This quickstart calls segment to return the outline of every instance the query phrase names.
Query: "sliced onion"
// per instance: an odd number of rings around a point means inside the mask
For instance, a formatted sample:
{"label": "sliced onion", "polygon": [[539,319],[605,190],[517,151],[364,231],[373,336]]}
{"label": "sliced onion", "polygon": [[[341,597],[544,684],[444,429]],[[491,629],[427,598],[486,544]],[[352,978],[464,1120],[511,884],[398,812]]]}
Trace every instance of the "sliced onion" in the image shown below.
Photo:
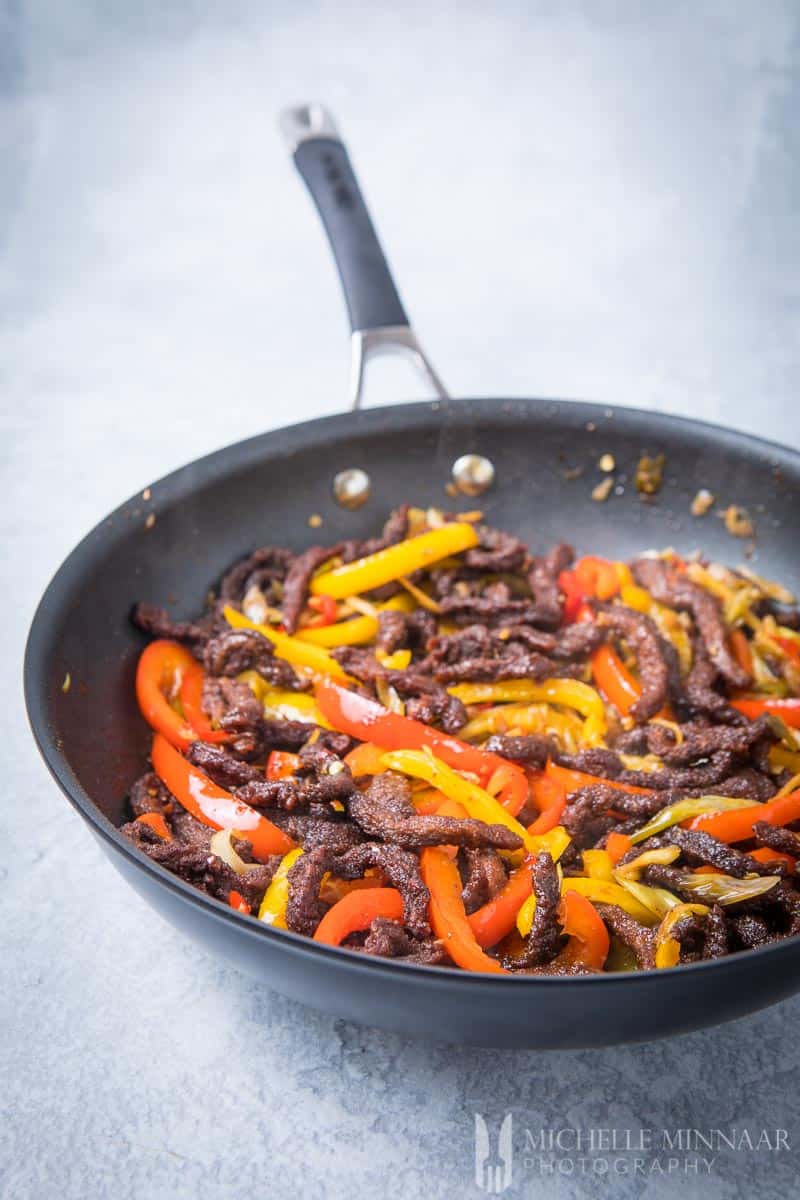
{"label": "sliced onion", "polygon": [[690,872],[681,872],[676,884],[683,890],[701,900],[725,906],[755,898],[764,894],[781,882],[781,876],[756,876],[740,879],[725,875],[707,874],[694,874]]}
{"label": "sliced onion", "polygon": [[233,848],[231,838],[233,832],[229,829],[223,829],[218,831],[211,837],[209,845],[210,851],[225,862],[236,874],[241,875],[245,874],[249,871],[258,868],[259,864],[255,863],[246,863]]}

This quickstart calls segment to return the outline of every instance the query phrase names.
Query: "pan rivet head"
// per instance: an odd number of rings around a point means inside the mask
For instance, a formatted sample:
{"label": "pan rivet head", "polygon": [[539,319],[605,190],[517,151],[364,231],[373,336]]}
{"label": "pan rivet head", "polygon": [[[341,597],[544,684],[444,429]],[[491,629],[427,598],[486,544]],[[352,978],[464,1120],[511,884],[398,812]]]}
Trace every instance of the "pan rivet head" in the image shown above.
{"label": "pan rivet head", "polygon": [[495,469],[493,463],[486,457],[475,454],[468,454],[460,456],[452,465],[452,475],[453,481],[460,492],[468,496],[477,496],[488,490],[491,486],[495,477]]}
{"label": "pan rivet head", "polygon": [[360,508],[370,497],[371,483],[369,476],[365,471],[359,468],[350,468],[337,473],[333,481],[333,492],[336,500],[342,507],[352,510]]}

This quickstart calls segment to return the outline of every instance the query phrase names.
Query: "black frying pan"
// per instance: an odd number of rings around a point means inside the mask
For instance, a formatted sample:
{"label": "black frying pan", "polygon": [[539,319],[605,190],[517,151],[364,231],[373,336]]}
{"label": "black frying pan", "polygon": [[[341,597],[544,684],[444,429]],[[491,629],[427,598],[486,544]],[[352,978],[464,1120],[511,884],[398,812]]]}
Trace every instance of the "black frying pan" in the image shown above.
{"label": "black frying pan", "polygon": [[[682,552],[701,544],[714,558],[739,560],[742,550],[713,515],[698,523],[689,516],[689,503],[700,486],[749,509],[758,522],[758,569],[800,588],[796,534],[800,507],[800,454],[736,432],[643,411],[537,399],[450,400],[431,371],[440,400],[312,421],[241,442],[184,467],[155,484],[147,505],[139,494],[100,523],[70,555],[51,582],[33,620],[25,661],[25,698],[35,738],[53,776],[119,871],[163,916],[207,947],[285,994],[348,1019],[439,1039],[500,1046],[580,1047],[654,1038],[728,1020],[785,998],[800,988],[800,939],[678,969],[583,978],[491,977],[438,968],[408,966],[319,945],[300,936],[263,926],[193,889],[140,854],[116,829],[126,819],[125,792],[144,765],[150,738],[134,701],[134,665],[143,641],[127,620],[132,601],[174,597],[177,616],[197,612],[209,587],[234,560],[266,541],[301,549],[321,536],[306,523],[311,512],[323,515],[326,541],[371,535],[391,507],[404,500],[442,506],[453,459],[477,451],[494,461],[498,478],[480,502],[492,524],[517,532],[538,550],[564,538],[585,550],[624,558],[643,548],[672,544]],[[363,356],[391,345],[419,354],[343,146],[324,111],[307,107],[285,115],[284,128],[296,143],[293,155],[324,220],[339,266],[353,328],[356,399]],[[590,500],[592,469],[599,455],[609,451],[628,480],[644,449],[667,455],[666,485],[654,504],[643,504],[630,485],[603,505]],[[357,512],[343,510],[332,500],[332,476],[346,467],[363,467],[372,479],[371,499]],[[588,467],[586,478],[566,479],[564,465]],[[146,528],[142,508],[155,514],[155,524]]]}

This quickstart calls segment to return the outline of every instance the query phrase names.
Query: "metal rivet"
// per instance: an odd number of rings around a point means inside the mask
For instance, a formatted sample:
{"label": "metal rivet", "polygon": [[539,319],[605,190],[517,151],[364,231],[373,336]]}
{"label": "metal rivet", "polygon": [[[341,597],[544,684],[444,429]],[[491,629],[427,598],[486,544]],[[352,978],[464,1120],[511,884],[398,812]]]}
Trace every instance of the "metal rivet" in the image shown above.
{"label": "metal rivet", "polygon": [[333,492],[336,500],[342,507],[353,510],[361,507],[369,499],[371,488],[370,476],[363,470],[359,468],[350,468],[337,473],[333,481]]}
{"label": "metal rivet", "polygon": [[475,454],[461,455],[452,465],[452,478],[459,491],[468,496],[478,496],[490,488],[495,478],[495,469],[493,463],[486,457]]}

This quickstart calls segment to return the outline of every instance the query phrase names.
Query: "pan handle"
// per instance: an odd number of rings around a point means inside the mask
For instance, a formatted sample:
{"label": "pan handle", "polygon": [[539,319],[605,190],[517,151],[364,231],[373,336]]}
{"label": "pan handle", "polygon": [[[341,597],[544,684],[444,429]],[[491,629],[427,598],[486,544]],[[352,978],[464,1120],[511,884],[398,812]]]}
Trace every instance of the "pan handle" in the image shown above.
{"label": "pan handle", "polygon": [[350,400],[353,411],[361,408],[366,364],[377,355],[399,353],[409,357],[440,398],[447,399],[448,394],[440,378],[422,349],[409,323],[364,200],[349,157],[330,112],[320,105],[312,103],[293,106],[282,111],[279,120],[282,132],[291,149],[294,161],[317,207],[334,254],[347,305],[351,328],[351,361]]}

